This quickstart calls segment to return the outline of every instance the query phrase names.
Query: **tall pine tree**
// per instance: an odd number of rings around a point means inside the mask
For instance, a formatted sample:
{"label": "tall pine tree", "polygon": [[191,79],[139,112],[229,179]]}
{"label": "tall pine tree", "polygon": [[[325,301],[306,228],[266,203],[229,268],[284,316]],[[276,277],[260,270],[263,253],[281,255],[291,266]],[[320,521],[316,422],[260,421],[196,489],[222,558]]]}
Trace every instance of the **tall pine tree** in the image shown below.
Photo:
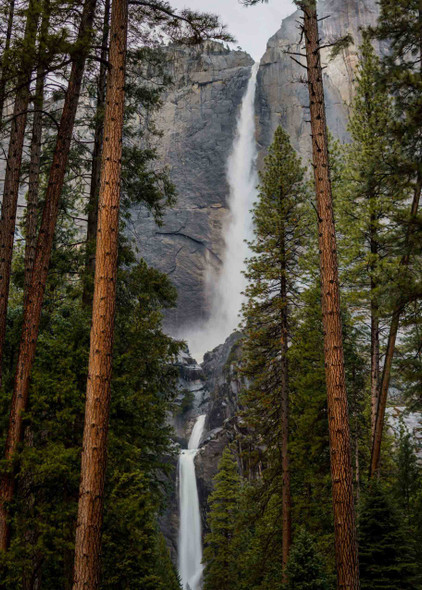
{"label": "tall pine tree", "polygon": [[306,222],[306,186],[304,180],[304,170],[283,129],[278,127],[264,163],[264,168],[260,176],[259,196],[253,210],[254,231],[255,237],[250,244],[252,255],[247,262],[246,276],[248,280],[246,292],[248,299],[243,309],[245,338],[243,349],[243,371],[250,383],[242,402],[245,407],[245,418],[258,436],[256,442],[266,447],[266,463],[273,472],[281,471],[281,490],[272,490],[282,495],[283,571],[286,567],[291,540],[291,513],[289,451],[289,380],[288,349],[291,336],[290,314],[292,303],[296,296],[299,282],[298,263],[300,249],[303,244],[303,233]]}
{"label": "tall pine tree", "polygon": [[230,448],[226,447],[218,466],[218,472],[214,480],[214,489],[209,498],[209,506],[208,523],[210,531],[205,538],[204,560],[205,564],[204,577],[204,590],[230,590],[236,587],[236,575],[237,571],[235,554],[233,550],[233,541],[236,519],[238,515],[240,496],[240,477],[236,460]]}

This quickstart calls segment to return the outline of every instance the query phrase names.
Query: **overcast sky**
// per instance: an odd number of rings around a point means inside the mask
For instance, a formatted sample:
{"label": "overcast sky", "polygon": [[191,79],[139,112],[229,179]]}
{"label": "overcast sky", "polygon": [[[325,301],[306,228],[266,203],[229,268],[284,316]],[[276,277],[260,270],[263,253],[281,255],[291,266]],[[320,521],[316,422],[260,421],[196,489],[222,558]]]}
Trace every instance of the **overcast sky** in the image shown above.
{"label": "overcast sky", "polygon": [[177,8],[190,8],[214,13],[220,15],[223,23],[227,25],[229,32],[238,40],[234,47],[239,45],[256,60],[260,59],[265,51],[267,41],[279,28],[282,19],[295,11],[295,7],[292,0],[269,0],[269,4],[261,4],[251,7],[246,7],[240,4],[238,0],[171,0],[171,5]]}

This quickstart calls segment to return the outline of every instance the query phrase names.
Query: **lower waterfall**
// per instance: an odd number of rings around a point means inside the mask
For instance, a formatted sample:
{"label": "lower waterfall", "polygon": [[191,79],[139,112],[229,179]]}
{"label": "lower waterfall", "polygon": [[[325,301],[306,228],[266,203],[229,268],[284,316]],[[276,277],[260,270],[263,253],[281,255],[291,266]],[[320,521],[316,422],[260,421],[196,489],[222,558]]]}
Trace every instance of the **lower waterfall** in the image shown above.
{"label": "lower waterfall", "polygon": [[206,415],[200,415],[196,421],[188,443],[188,449],[182,450],[179,459],[179,513],[180,517],[179,540],[179,572],[184,590],[199,590],[202,577],[202,552],[201,521],[198,495],[194,460],[198,450],[204,427]]}

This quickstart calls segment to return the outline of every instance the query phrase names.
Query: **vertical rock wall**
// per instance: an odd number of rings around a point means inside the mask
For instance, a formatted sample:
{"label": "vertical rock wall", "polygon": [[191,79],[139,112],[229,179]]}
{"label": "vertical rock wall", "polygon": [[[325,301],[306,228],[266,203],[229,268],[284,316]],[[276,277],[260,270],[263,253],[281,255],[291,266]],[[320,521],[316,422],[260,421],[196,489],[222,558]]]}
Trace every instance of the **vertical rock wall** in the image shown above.
{"label": "vertical rock wall", "polygon": [[[166,314],[166,328],[171,334],[183,337],[193,327],[208,318],[211,300],[207,280],[207,271],[219,268],[224,247],[223,225],[228,213],[227,204],[228,192],[226,168],[236,129],[236,120],[254,60],[244,52],[229,50],[219,43],[208,42],[198,48],[168,47],[168,71],[174,82],[167,93],[157,123],[163,134],[157,147],[163,161],[167,164],[178,195],[177,204],[166,212],[163,227],[157,227],[150,214],[143,207],[134,214],[131,232],[138,245],[139,254],[150,264],[169,275],[178,290],[178,306]],[[299,11],[282,21],[280,30],[270,39],[259,68],[256,98],[256,118],[260,165],[279,123],[289,132],[293,144],[302,156],[305,164],[309,161],[311,144],[307,110],[308,94],[304,80],[306,73],[286,52],[300,53]],[[329,44],[347,34],[352,34],[355,43],[331,61],[329,48],[323,50],[323,60],[327,67],[324,72],[328,123],[332,134],[345,142],[347,138],[348,107],[353,94],[354,72],[357,62],[358,48],[362,38],[361,28],[376,24],[378,9],[377,0],[320,0],[318,4],[322,42]]]}
{"label": "vertical rock wall", "polygon": [[[266,51],[261,60],[258,79],[256,107],[257,111],[257,138],[260,149],[260,162],[272,140],[276,128],[280,123],[290,135],[293,145],[303,157],[305,164],[309,159],[311,150],[310,127],[307,121],[309,111],[305,108],[309,101],[306,83],[306,70],[294,61],[292,57],[304,63],[304,59],[290,53],[298,54],[303,52],[300,36],[301,11],[297,12],[283,20],[280,30],[269,40]],[[362,40],[362,28],[375,25],[378,17],[378,5],[376,0],[319,0],[318,7],[322,45],[328,45],[348,34],[352,36],[354,42],[334,59],[330,59],[331,48],[327,48],[322,51],[322,59],[325,66],[324,79],[328,126],[333,135],[343,141],[347,140],[347,131],[348,107],[353,95],[354,73],[358,60],[358,50]],[[380,53],[385,48],[377,46]]]}
{"label": "vertical rock wall", "polygon": [[169,47],[168,52],[168,71],[173,81],[157,119],[157,126],[164,133],[158,144],[158,150],[177,189],[177,204],[165,214],[163,227],[157,227],[150,213],[143,209],[137,210],[132,221],[131,232],[137,243],[140,255],[151,265],[168,274],[178,290],[178,307],[166,315],[166,328],[173,334],[181,334],[207,316],[210,302],[207,296],[206,273],[209,267],[219,268],[224,244],[222,228],[227,211],[228,186],[226,180],[226,165],[235,134],[237,114],[250,75],[253,59],[245,52],[228,50],[220,43],[208,42],[198,48]]}

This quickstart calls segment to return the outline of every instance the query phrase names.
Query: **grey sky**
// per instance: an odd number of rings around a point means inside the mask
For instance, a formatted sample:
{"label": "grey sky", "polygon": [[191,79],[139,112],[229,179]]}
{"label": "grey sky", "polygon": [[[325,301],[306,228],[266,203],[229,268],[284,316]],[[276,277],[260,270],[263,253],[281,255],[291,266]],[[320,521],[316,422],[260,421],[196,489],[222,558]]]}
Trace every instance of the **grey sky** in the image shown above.
{"label": "grey sky", "polygon": [[177,8],[190,8],[214,13],[220,15],[223,23],[227,25],[229,32],[238,39],[235,46],[239,45],[252,56],[255,60],[259,60],[265,51],[267,41],[279,28],[283,18],[294,12],[295,8],[292,0],[270,0],[268,4],[261,4],[251,7],[246,7],[240,4],[238,0],[171,0],[171,5]]}

